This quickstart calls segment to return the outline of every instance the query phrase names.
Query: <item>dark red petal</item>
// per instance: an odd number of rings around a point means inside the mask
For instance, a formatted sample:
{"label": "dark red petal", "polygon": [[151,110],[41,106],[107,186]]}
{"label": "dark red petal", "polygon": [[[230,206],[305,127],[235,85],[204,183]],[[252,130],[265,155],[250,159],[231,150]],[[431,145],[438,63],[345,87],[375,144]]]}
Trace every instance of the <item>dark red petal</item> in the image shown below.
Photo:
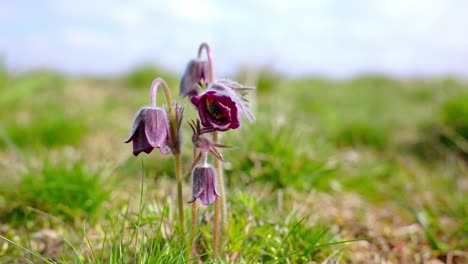
{"label": "dark red petal", "polygon": [[205,127],[211,127],[207,119],[206,114],[206,104],[204,103],[200,103],[198,106],[198,110],[202,125]]}
{"label": "dark red petal", "polygon": [[190,98],[191,102],[196,106],[198,106],[200,102],[203,98],[203,95],[199,96],[194,96]]}
{"label": "dark red petal", "polygon": [[231,129],[235,129],[239,127],[240,125],[238,113],[238,111],[237,107],[233,107],[235,108],[231,108],[231,123],[230,127]]}

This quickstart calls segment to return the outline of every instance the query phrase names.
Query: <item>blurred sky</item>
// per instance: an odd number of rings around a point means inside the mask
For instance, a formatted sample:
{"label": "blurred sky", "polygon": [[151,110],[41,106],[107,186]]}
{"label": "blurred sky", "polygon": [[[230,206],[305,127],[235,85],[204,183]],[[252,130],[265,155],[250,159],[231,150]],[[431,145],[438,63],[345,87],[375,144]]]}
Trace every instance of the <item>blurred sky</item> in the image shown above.
{"label": "blurred sky", "polygon": [[277,70],[295,75],[318,74],[340,77],[345,77],[365,72],[382,72],[396,76],[453,74],[468,76],[468,0],[375,0],[371,1],[351,0],[310,0],[298,1],[290,0],[224,1],[214,0],[200,1],[176,0],[156,1],[83,0],[77,1],[53,0],[33,1],[14,0],[0,2],[0,54],[6,58],[7,66],[12,69],[26,69],[39,66],[59,69],[72,74],[91,73],[105,74],[123,72],[140,63],[148,62],[161,65],[179,73],[183,71],[187,61],[196,55],[198,45],[205,40],[212,46],[217,73],[227,75],[244,65],[271,65]]}

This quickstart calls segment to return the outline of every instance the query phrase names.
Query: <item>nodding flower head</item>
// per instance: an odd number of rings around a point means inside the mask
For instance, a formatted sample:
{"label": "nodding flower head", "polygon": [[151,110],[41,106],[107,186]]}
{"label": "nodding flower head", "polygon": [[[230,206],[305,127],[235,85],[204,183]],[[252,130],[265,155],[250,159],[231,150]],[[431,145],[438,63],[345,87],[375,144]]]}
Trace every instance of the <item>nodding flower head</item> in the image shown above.
{"label": "nodding flower head", "polygon": [[191,102],[197,107],[201,121],[204,127],[211,128],[220,131],[225,131],[229,129],[235,129],[240,126],[239,117],[239,112],[245,115],[245,117],[251,121],[255,121],[255,118],[248,107],[243,97],[234,90],[237,89],[252,89],[250,88],[244,87],[238,83],[226,80],[219,80],[209,85],[207,89],[202,94],[191,97]]}
{"label": "nodding flower head", "polygon": [[180,86],[180,90],[179,94],[181,97],[190,96],[194,96],[198,94],[198,87],[202,86],[202,83],[205,82],[206,83],[209,78],[209,66],[208,61],[197,59],[195,60],[191,60],[188,64],[181,80]]}
{"label": "nodding flower head", "polygon": [[198,166],[193,169],[192,174],[192,189],[193,193],[192,198],[189,202],[190,203],[194,202],[198,198],[202,204],[207,205],[213,204],[220,195],[217,189],[216,174],[215,169],[211,165],[207,164],[203,164]]}
{"label": "nodding flower head", "polygon": [[162,108],[156,107],[144,107],[139,110],[134,119],[132,128],[130,133],[130,137],[124,143],[128,143],[133,140],[133,154],[136,156],[143,151],[148,154],[155,148],[159,148],[162,154],[166,155],[171,153],[171,149],[169,147],[169,124],[166,111]]}

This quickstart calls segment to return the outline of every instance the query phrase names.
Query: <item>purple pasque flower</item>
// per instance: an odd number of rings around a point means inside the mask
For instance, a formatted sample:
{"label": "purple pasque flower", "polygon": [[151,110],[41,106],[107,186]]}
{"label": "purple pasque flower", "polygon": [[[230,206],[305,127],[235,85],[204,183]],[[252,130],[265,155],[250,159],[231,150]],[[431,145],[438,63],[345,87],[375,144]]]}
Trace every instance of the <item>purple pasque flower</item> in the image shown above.
{"label": "purple pasque flower", "polygon": [[208,88],[212,90],[215,90],[225,94],[231,97],[231,98],[236,104],[238,108],[240,113],[241,113],[251,122],[255,122],[255,117],[248,106],[246,100],[240,92],[246,90],[255,90],[255,87],[245,86],[234,81],[226,79],[221,79],[216,81]]}
{"label": "purple pasque flower", "polygon": [[253,88],[245,87],[235,82],[227,80],[219,80],[209,85],[205,91],[199,95],[191,98],[192,103],[197,107],[201,121],[204,127],[211,128],[220,131],[225,131],[229,129],[235,129],[240,126],[239,117],[239,112],[243,114],[247,119],[253,122],[255,118],[246,103],[244,98],[234,90],[249,89]]}
{"label": "purple pasque flower", "polygon": [[132,128],[130,133],[130,137],[124,143],[128,143],[133,140],[133,154],[136,156],[143,151],[148,154],[155,148],[159,148],[162,154],[166,155],[171,153],[171,150],[169,146],[169,124],[166,110],[158,107],[144,107],[139,110],[134,119]]}
{"label": "purple pasque flower", "polygon": [[231,97],[223,93],[213,90],[208,89],[199,96],[193,96],[190,101],[197,107],[201,121],[204,127],[213,128],[214,130],[225,131],[229,129],[235,129],[239,127],[240,123],[239,124],[238,109],[236,104]]}
{"label": "purple pasque flower", "polygon": [[188,202],[191,203],[193,202],[198,198],[202,204],[207,205],[213,204],[220,195],[217,189],[216,172],[213,166],[205,163],[202,165],[196,166],[192,172],[192,190],[193,192],[192,199]]}
{"label": "purple pasque flower", "polygon": [[188,64],[186,68],[180,83],[180,90],[179,94],[181,97],[190,96],[194,96],[198,94],[198,87],[201,87],[203,82],[206,83],[209,78],[209,66],[208,61],[199,59],[191,60]]}

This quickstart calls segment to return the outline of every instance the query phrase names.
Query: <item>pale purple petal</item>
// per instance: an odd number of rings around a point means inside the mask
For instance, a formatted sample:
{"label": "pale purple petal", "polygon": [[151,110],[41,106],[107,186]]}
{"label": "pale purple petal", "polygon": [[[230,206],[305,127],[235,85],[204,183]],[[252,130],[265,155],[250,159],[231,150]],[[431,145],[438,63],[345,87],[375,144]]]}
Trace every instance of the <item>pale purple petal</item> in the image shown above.
{"label": "pale purple petal", "polygon": [[219,195],[216,184],[216,174],[215,170],[212,166],[209,165],[205,166],[198,166],[193,170],[192,175],[192,186],[193,196],[191,202],[198,198],[202,204],[207,205],[214,203]]}
{"label": "pale purple petal", "polygon": [[145,108],[145,131],[147,139],[150,145],[154,147],[161,147],[167,145],[168,131],[168,127],[169,127],[167,118],[165,110],[161,108]]}
{"label": "pale purple petal", "polygon": [[220,79],[215,82],[226,86],[232,89],[237,90],[255,90],[255,87],[251,86],[245,86],[235,81],[227,79]]}
{"label": "pale purple petal", "polygon": [[198,91],[197,90],[197,85],[199,85],[202,79],[206,80],[209,79],[208,62],[203,60],[191,60],[188,64],[181,80],[180,86],[180,90],[179,94],[181,97],[197,95]]}
{"label": "pale purple petal", "polygon": [[205,184],[205,178],[206,168],[202,167],[195,167],[192,173],[192,182],[193,196],[198,198],[203,191],[205,187],[204,182]]}

